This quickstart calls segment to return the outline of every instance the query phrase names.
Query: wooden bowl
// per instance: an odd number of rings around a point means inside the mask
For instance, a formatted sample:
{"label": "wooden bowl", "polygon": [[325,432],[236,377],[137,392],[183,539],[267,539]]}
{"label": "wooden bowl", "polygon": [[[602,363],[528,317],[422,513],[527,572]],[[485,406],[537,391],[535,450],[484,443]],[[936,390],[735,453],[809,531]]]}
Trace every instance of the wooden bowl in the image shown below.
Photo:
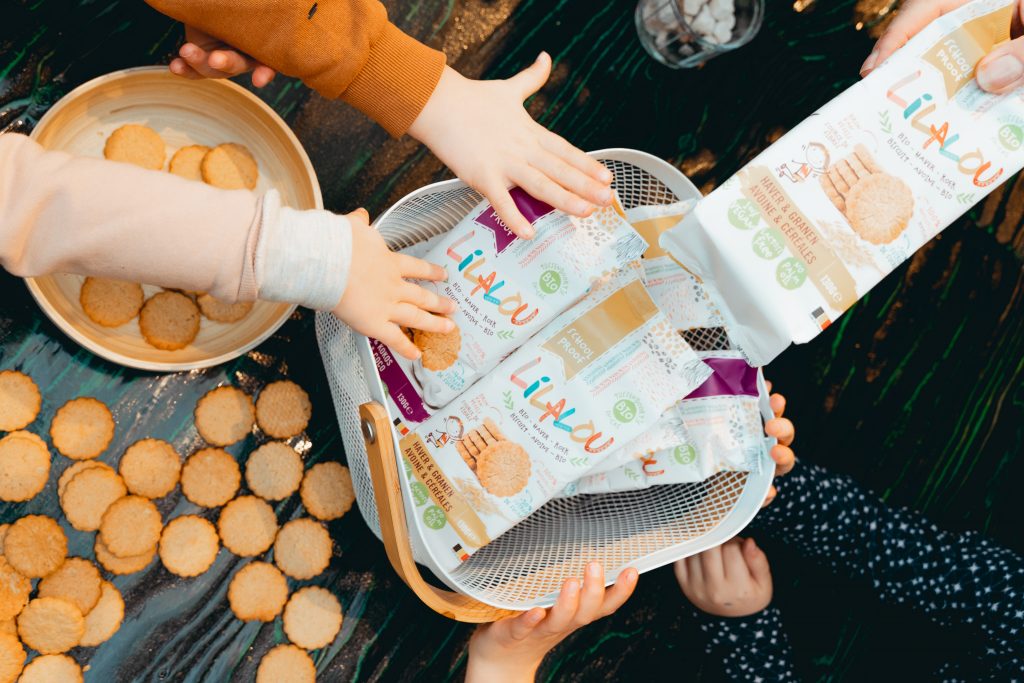
{"label": "wooden bowl", "polygon": [[[110,73],[83,84],[58,101],[39,122],[30,136],[46,148],[63,150],[76,155],[101,158],[107,136],[126,123],[146,124],[160,134],[167,146],[167,160],[179,148],[194,143],[212,147],[223,142],[240,142],[251,151],[259,164],[258,194],[276,188],[286,205],[299,209],[322,208],[322,197],[312,164],[288,125],[264,102],[238,85],[225,80],[190,80],[171,75],[165,67],[142,67]],[[26,279],[27,287],[47,316],[77,343],[96,354],[121,365],[152,371],[167,372],[214,366],[245,353],[272,335],[290,316],[296,306],[258,301],[247,317],[236,323],[217,323],[202,317],[200,332],[192,344],[178,351],[163,351],[150,346],[141,335],[137,318],[117,328],[103,327],[86,316],[78,300],[83,277],[68,273]],[[161,288],[145,285],[147,298]]]}

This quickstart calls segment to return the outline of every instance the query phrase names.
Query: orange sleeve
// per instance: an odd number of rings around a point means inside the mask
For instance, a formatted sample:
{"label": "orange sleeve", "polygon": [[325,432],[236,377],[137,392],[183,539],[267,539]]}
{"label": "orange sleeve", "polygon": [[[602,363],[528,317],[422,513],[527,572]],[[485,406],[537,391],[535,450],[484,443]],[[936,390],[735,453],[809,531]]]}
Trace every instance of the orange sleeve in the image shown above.
{"label": "orange sleeve", "polygon": [[389,22],[383,5],[375,0],[152,0],[145,0],[155,9],[218,38],[287,76],[299,78],[326,98],[344,100],[375,120],[395,137],[402,135],[420,113],[438,83],[445,64],[445,56],[410,37]]}

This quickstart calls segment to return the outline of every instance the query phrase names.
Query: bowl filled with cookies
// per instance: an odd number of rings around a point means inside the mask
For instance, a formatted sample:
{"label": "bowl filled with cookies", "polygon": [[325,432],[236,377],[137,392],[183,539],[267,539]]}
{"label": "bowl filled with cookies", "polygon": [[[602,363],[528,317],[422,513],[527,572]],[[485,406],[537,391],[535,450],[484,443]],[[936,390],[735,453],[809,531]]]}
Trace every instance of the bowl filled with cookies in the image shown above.
{"label": "bowl filled with cookies", "polygon": [[[322,208],[322,198],[311,162],[287,124],[266,104],[242,87],[225,80],[192,81],[171,75],[164,67],[142,67],[115,72],[87,82],[64,97],[39,121],[31,136],[43,146],[79,155],[131,163],[156,171],[166,172],[225,189],[247,189],[260,193],[276,188],[286,205],[299,209]],[[245,353],[272,335],[290,316],[295,306],[270,302],[236,303],[221,301],[204,292],[168,290],[145,283],[82,277],[74,274],[54,274],[25,280],[31,293],[48,317],[72,339],[95,354],[121,365],[160,372],[178,371],[217,365]]]}

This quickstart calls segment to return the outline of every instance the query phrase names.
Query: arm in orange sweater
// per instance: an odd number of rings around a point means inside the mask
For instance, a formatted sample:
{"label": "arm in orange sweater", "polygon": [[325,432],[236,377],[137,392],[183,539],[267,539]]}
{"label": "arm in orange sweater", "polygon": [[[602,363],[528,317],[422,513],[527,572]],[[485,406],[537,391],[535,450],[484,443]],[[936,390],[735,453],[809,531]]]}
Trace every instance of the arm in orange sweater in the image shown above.
{"label": "arm in orange sweater", "polygon": [[431,49],[408,36],[388,21],[385,8],[376,0],[328,0],[321,2],[310,0],[145,0],[158,11],[215,36],[286,75],[299,78],[328,99],[340,98],[364,112],[396,137],[404,133],[423,108],[439,81],[445,62],[443,53]]}

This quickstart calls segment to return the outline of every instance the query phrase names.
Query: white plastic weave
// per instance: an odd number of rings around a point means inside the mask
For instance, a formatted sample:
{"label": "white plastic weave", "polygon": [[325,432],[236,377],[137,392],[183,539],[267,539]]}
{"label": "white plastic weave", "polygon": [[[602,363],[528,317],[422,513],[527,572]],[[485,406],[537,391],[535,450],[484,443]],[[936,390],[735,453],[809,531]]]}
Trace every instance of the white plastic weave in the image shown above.
{"label": "white plastic weave", "polygon": [[[420,519],[406,495],[406,514],[414,556],[449,586],[495,606],[516,609],[550,604],[566,577],[581,576],[584,564],[595,559],[603,563],[610,583],[627,565],[645,571],[720,544],[740,531],[755,514],[771,482],[770,462],[758,473],[722,473],[705,482],[654,487],[639,491],[555,499],[482,549],[449,574],[439,570],[421,540]],[[359,404],[374,400],[386,405],[367,342],[329,314],[317,314],[316,329],[360,509],[369,527],[380,537],[380,528],[358,411]],[[481,200],[479,194],[458,181],[446,181],[413,192],[380,217],[376,227],[392,248],[405,248],[449,230]],[[615,188],[624,207],[669,203],[700,196],[696,188],[673,166],[639,151],[615,149],[592,153],[615,173]],[[687,339],[697,351],[731,348],[724,328],[687,330]],[[404,466],[398,469],[408,491]]]}

